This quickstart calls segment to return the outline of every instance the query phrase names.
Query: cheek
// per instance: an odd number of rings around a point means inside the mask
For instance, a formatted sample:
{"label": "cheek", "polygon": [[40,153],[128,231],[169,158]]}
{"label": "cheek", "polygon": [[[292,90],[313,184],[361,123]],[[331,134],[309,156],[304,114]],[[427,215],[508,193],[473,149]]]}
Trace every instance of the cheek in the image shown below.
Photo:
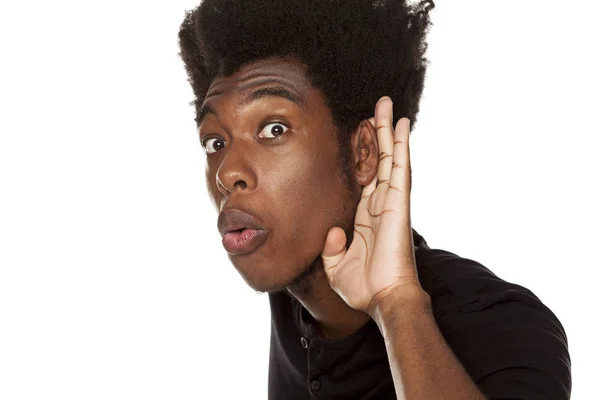
{"label": "cheek", "polygon": [[293,235],[295,240],[307,241],[307,234],[310,237],[326,235],[327,230],[333,223],[339,219],[342,212],[345,192],[336,170],[337,166],[335,158],[325,151],[296,154],[294,158],[288,158],[280,162],[277,169],[270,172],[263,183],[269,186],[268,191],[274,200],[272,212],[278,216],[278,220],[286,225],[280,227]]}
{"label": "cheek", "polygon": [[268,174],[267,178],[264,183],[271,185],[272,183],[277,186],[272,188],[277,191],[282,198],[291,199],[296,206],[302,207],[302,204],[308,203],[310,199],[320,199],[325,200],[322,196],[331,197],[331,191],[335,189],[336,177],[334,168],[335,162],[331,160],[323,152],[305,151],[280,160]]}

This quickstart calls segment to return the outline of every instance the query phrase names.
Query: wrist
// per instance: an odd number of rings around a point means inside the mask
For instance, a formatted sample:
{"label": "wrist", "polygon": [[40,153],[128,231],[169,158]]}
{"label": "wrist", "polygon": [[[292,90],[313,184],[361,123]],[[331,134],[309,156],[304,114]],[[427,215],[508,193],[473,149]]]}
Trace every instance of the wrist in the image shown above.
{"label": "wrist", "polygon": [[404,324],[421,316],[426,315],[432,315],[431,297],[424,291],[418,282],[416,285],[405,285],[387,293],[374,301],[368,313],[381,329],[385,325],[388,329],[400,324]]}

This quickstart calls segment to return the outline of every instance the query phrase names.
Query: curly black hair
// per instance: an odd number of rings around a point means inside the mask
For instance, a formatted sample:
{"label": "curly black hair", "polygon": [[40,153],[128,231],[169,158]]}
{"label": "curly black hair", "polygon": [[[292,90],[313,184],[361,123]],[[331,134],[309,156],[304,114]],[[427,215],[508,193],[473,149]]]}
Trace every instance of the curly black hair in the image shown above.
{"label": "curly black hair", "polygon": [[196,118],[210,84],[215,77],[231,75],[244,65],[253,61],[275,57],[292,57],[304,64],[309,79],[314,87],[321,90],[331,111],[334,124],[338,129],[343,159],[349,134],[357,128],[360,121],[373,116],[374,105],[381,96],[390,95],[394,104],[394,125],[402,117],[408,117],[414,127],[424,84],[427,60],[424,56],[427,48],[425,37],[430,24],[429,11],[435,6],[431,0],[409,3],[405,0],[205,0],[196,8],[187,12],[179,32],[180,55],[183,60],[195,97]]}

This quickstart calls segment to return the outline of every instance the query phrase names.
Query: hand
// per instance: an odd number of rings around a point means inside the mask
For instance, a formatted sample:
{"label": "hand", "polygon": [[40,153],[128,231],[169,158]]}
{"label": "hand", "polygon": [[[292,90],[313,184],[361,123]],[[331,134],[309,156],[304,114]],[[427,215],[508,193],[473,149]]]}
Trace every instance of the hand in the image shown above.
{"label": "hand", "polygon": [[374,123],[377,133],[380,154],[377,175],[363,190],[355,217],[354,238],[348,250],[346,250],[346,236],[343,228],[335,227],[329,230],[322,255],[325,271],[331,286],[351,308],[366,312],[372,315],[379,302],[388,295],[402,291],[409,296],[422,292],[417,273],[414,253],[410,211],[411,171],[409,149],[410,123],[407,118],[400,119],[394,130],[392,126],[392,100],[388,97],[382,97],[376,105]]}

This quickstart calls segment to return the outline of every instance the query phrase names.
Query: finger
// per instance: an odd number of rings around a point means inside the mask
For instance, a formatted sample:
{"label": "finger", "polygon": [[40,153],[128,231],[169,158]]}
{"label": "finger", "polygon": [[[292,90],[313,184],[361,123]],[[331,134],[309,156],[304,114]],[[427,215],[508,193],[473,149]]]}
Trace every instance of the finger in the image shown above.
{"label": "finger", "polygon": [[404,199],[408,202],[411,188],[411,170],[409,144],[410,130],[410,121],[406,118],[401,118],[397,124],[394,133],[394,146],[392,170],[390,180],[390,189],[397,190],[403,193]]}
{"label": "finger", "polygon": [[375,110],[375,126],[377,134],[379,149],[379,163],[377,175],[379,184],[389,182],[391,171],[393,155],[393,127],[392,129],[393,105],[392,101],[389,97],[385,96],[378,101]]}
{"label": "finger", "polygon": [[330,229],[327,235],[323,251],[322,251],[321,255],[325,271],[328,276],[334,272],[337,266],[346,254],[346,235],[343,229],[339,227],[335,227]]}
{"label": "finger", "polygon": [[356,212],[355,222],[364,224],[368,223],[370,217],[368,209],[369,205],[369,200],[376,188],[377,182],[377,177],[374,177],[369,184],[364,187],[362,191],[361,198],[358,204]]}
{"label": "finger", "polygon": [[367,201],[374,191],[376,187],[378,178],[374,177],[369,184],[364,187],[362,191],[361,199],[361,203],[363,201]]}

